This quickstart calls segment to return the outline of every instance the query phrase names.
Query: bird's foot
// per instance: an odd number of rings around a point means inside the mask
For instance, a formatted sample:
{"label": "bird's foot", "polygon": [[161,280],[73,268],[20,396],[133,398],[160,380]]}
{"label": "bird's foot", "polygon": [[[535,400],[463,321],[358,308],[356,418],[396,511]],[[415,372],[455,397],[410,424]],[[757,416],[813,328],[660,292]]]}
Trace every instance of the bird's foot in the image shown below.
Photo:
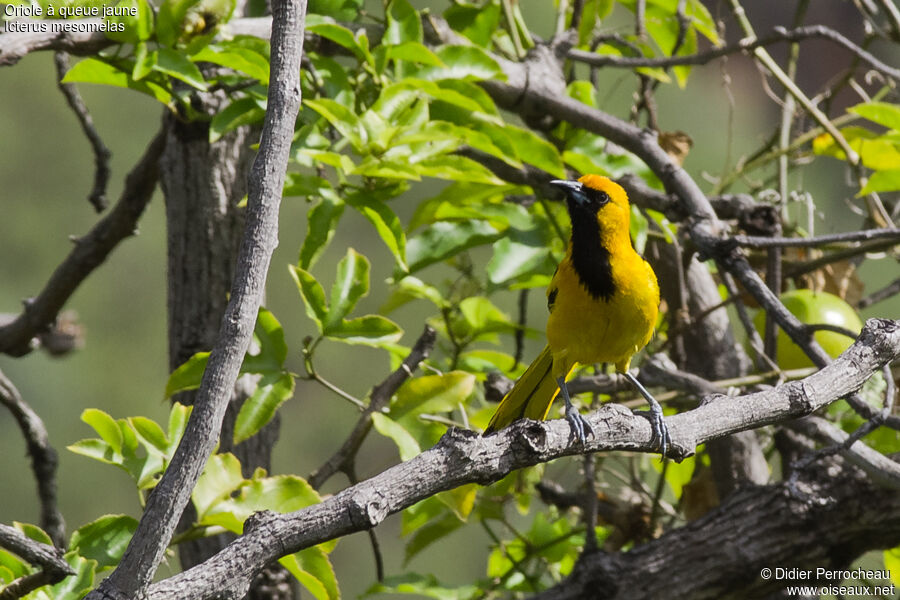
{"label": "bird's foot", "polygon": [[671,438],[661,408],[657,403],[656,407],[651,405],[649,412],[639,411],[635,411],[635,413],[645,417],[650,421],[652,434],[651,442],[656,446],[662,456],[665,457],[669,446],[671,442]]}
{"label": "bird's foot", "polygon": [[569,424],[572,435],[579,440],[582,446],[586,446],[586,434],[596,437],[593,429],[589,421],[583,417],[573,405],[567,404],[565,411],[565,418]]}

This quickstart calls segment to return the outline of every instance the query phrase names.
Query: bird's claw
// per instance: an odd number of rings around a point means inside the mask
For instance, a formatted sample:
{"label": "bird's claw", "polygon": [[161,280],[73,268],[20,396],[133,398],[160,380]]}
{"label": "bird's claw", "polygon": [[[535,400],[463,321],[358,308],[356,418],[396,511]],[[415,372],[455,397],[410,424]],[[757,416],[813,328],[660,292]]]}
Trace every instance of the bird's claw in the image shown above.
{"label": "bird's claw", "polygon": [[583,417],[575,407],[570,404],[566,408],[565,413],[565,417],[569,425],[573,436],[579,440],[582,446],[586,446],[586,433],[593,437],[597,437],[589,421]]}
{"label": "bird's claw", "polygon": [[671,442],[671,438],[661,408],[652,406],[649,412],[640,411],[635,413],[646,417],[650,422],[652,434],[651,440],[664,458]]}

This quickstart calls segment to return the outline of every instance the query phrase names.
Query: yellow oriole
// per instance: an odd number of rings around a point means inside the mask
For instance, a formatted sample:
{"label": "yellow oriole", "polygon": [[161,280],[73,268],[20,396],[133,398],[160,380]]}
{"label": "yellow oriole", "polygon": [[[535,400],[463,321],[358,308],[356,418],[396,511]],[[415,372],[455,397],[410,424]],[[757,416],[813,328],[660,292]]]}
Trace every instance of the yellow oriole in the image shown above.
{"label": "yellow oriole", "polygon": [[484,433],[500,430],[519,418],[545,419],[558,392],[563,391],[566,418],[575,437],[585,444],[585,431],[593,435],[593,429],[572,404],[565,380],[577,364],[612,363],[636,388],[650,405],[650,418],[655,440],[664,455],[669,438],[661,407],[649,392],[628,372],[633,355],[646,345],[652,336],[658,312],[659,290],[655,274],[651,267],[632,247],[630,236],[630,209],[626,191],[610,179],[596,175],[585,175],[577,181],[554,180],[550,182],[564,190],[572,227],[571,237],[565,257],[558,266],[547,290],[549,314],[547,328],[548,344],[504,398]]}

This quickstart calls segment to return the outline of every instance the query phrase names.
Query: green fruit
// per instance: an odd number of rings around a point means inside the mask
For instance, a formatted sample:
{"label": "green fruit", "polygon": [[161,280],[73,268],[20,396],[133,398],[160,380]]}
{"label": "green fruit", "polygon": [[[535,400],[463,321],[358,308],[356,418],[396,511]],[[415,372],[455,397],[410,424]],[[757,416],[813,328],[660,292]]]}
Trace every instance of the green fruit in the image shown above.
{"label": "green fruit", "polygon": [[[806,289],[785,292],[780,299],[787,309],[804,324],[826,324],[839,326],[858,334],[862,328],[862,322],[854,309],[841,298],[826,292],[816,292]],[[782,369],[787,370],[814,366],[803,350],[790,339],[785,332],[779,329],[777,339],[777,363]],[[831,331],[816,331],[814,338],[832,358],[836,358],[854,342],[853,338]],[[765,314],[761,309],[754,318],[754,324],[760,335],[764,336]]]}

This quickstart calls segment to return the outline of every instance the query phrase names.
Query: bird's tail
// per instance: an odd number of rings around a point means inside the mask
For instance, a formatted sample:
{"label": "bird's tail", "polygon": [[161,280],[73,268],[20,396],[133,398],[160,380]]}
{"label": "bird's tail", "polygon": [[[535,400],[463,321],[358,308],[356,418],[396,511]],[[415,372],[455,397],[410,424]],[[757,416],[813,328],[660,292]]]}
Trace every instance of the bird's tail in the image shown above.
{"label": "bird's tail", "polygon": [[508,394],[503,398],[484,433],[487,434],[502,429],[516,420],[524,417],[537,420],[545,419],[551,405],[559,391],[558,384],[553,374],[553,359],[548,345],[544,349],[515,384]]}

